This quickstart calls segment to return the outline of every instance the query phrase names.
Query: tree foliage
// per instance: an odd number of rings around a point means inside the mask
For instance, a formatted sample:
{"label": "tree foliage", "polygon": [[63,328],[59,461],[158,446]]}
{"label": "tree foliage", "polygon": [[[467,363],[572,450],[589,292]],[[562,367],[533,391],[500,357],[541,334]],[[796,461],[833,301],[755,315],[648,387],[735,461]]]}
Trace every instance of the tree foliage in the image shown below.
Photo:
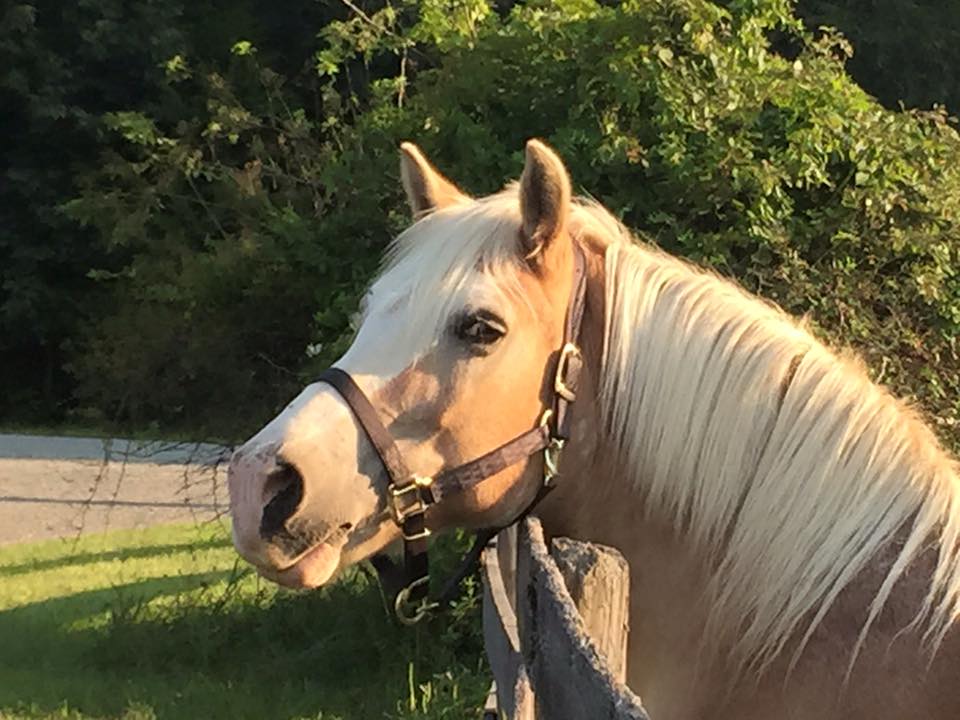
{"label": "tree foliage", "polygon": [[[146,0],[132,4],[116,0],[84,0],[78,3],[60,3],[53,0],[25,0],[0,7],[0,102],[5,140],[0,146],[0,373],[7,381],[0,396],[0,417],[21,422],[61,422],[76,405],[76,376],[67,365],[88,325],[97,322],[121,300],[90,271],[116,265],[116,254],[102,236],[82,227],[63,209],[79,192],[83,180],[115,153],[126,153],[125,139],[115,130],[122,121],[140,115],[169,126],[204,110],[208,99],[205,93],[186,93],[168,83],[168,78],[186,55],[214,67],[229,61],[231,45],[237,37],[251,38],[274,50],[267,58],[283,72],[295,73],[308,62],[315,40],[305,27],[319,27],[347,10],[305,0],[295,0],[274,6],[247,0]],[[103,187],[117,190],[106,175]]]}
{"label": "tree foliage", "polygon": [[897,108],[902,101],[907,107],[922,108],[944,105],[953,113],[960,111],[960,6],[955,2],[939,0],[798,0],[797,10],[811,29],[824,25],[839,28],[857,49],[847,69],[867,91],[875,95],[888,107]]}
{"label": "tree foliage", "polygon": [[453,178],[475,193],[491,192],[521,169],[523,141],[537,135],[555,145],[568,162],[575,181],[664,248],[712,266],[795,313],[806,313],[824,336],[862,352],[876,376],[919,403],[953,444],[960,392],[960,138],[945,113],[885,110],[847,76],[851,45],[835,32],[805,30],[787,0],[637,0],[614,4],[582,0],[494,4],[480,0],[402,0],[354,4],[310,27],[310,41],[289,40],[303,60],[294,61],[272,40],[235,34],[227,58],[177,50],[160,64],[162,105],[112,107],[99,124],[105,138],[97,166],[80,173],[67,212],[98,243],[93,278],[104,300],[71,347],[80,407],[95,418],[182,428],[232,438],[254,428],[345,346],[353,310],[385,244],[407,220],[398,182],[396,145],[405,138],[419,142]]}
{"label": "tree foliage", "polygon": [[32,419],[45,419],[56,413],[70,387],[63,371],[62,341],[74,335],[82,319],[96,308],[100,296],[85,276],[100,256],[94,237],[81,231],[58,211],[59,205],[74,193],[73,176],[97,164],[99,114],[119,104],[144,106],[148,101],[152,66],[173,51],[170,25],[173,3],[145,2],[129,8],[122,2],[107,0],[98,4],[41,2],[7,4],[0,12],[0,100],[4,118],[4,141],[0,148],[0,370],[9,383],[0,397],[0,411]]}

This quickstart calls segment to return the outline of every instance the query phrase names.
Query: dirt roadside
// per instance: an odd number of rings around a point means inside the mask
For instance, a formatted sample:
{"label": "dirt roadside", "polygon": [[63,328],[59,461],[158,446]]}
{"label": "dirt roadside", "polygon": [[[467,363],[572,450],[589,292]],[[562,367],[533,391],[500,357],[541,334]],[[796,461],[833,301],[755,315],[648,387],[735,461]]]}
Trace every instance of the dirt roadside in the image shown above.
{"label": "dirt roadside", "polygon": [[147,443],[96,439],[0,434],[0,544],[5,544],[61,537],[66,538],[113,529],[144,527],[167,522],[206,521],[226,515],[228,507],[225,458],[230,457],[227,449],[210,445]]}

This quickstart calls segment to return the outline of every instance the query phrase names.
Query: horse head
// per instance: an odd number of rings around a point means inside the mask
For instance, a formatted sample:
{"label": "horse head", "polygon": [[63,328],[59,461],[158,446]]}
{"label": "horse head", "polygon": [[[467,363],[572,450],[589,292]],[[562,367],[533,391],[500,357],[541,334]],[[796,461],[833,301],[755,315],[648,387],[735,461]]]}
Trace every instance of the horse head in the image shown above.
{"label": "horse head", "polygon": [[583,258],[565,229],[571,201],[570,179],[560,159],[540,141],[529,141],[520,186],[483,199],[471,199],[437,171],[413,144],[402,145],[401,175],[415,222],[392,244],[384,270],[372,284],[362,304],[360,329],[346,354],[234,454],[228,472],[235,547],[265,577],[292,587],[316,587],[329,581],[339,568],[363,560],[404,536],[409,545],[445,528],[501,526],[519,515],[543,490],[544,463],[552,473],[565,435],[564,416],[579,358],[572,334],[571,296],[583,306]]}

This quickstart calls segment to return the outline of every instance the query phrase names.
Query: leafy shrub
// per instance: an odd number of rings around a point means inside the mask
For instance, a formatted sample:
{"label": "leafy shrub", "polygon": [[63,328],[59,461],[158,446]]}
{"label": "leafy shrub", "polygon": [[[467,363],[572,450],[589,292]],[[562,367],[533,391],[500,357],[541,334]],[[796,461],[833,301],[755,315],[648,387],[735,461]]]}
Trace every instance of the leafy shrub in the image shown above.
{"label": "leafy shrub", "polygon": [[170,3],[151,1],[127,8],[111,0],[94,3],[62,3],[42,1],[7,3],[0,11],[0,105],[3,109],[4,140],[0,156],[0,375],[10,379],[0,394],[0,416],[16,413],[22,420],[41,421],[57,415],[69,397],[70,380],[62,370],[64,359],[61,343],[76,333],[80,321],[96,311],[102,298],[85,273],[102,258],[95,241],[56,210],[58,205],[75,193],[73,173],[96,165],[99,148],[96,142],[98,115],[117,103],[142,105],[149,100],[153,66],[174,50],[176,33],[167,30],[175,10]]}
{"label": "leafy shrub", "polygon": [[[346,167],[348,154],[314,136],[315,125],[300,108],[289,108],[280,76],[259,66],[250,49],[240,44],[229,76],[211,73],[195,80],[210,97],[202,115],[176,123],[177,136],[166,135],[150,117],[134,112],[111,115],[108,124],[132,144],[125,155],[109,153],[102,172],[89,177],[84,196],[68,205],[71,215],[96,230],[113,252],[114,267],[97,272],[97,277],[116,288],[117,311],[102,318],[75,359],[74,370],[83,380],[81,398],[100,411],[97,421],[119,416],[139,426],[149,422],[195,430],[230,440],[257,423],[264,409],[286,401],[303,383],[304,351],[319,329],[322,343],[313,343],[311,353],[334,358],[355,306],[355,293],[375,267],[385,233],[372,234],[367,218],[382,218],[387,210],[381,198],[365,189],[381,183],[375,166]],[[184,67],[170,70],[174,83],[192,83]],[[329,208],[348,205],[351,213],[329,212]],[[241,85],[247,105],[237,96]],[[335,127],[330,138],[342,136]]]}
{"label": "leafy shrub", "polygon": [[261,44],[263,55],[284,72],[296,72],[317,43],[309,26],[318,27],[347,11],[344,6],[300,0],[271,4],[247,0],[142,0],[134,4],[117,0],[86,0],[80,3],[51,0],[19,0],[0,7],[0,105],[3,109],[4,142],[0,148],[0,374],[7,380],[0,395],[0,420],[36,423],[59,422],[73,405],[75,381],[63,369],[70,345],[77,341],[85,324],[109,312],[114,301],[109,290],[93,282],[87,271],[117,262],[96,235],[81,228],[61,211],[64,203],[79,193],[78,179],[99,166],[101,154],[121,147],[123,138],[109,130],[110,119],[134,109],[170,126],[206,106],[207,94],[168,88],[165,74],[185,56],[223,66],[235,37],[249,37]]}
{"label": "leafy shrub", "polygon": [[[91,175],[72,211],[123,253],[105,276],[116,294],[116,310],[97,325],[76,356],[86,402],[102,411],[192,428],[252,430],[315,369],[337,355],[350,335],[350,312],[386,241],[406,220],[397,174],[396,144],[413,138],[471,192],[489,192],[520,171],[525,138],[542,136],[560,150],[578,183],[663,247],[715,267],[795,313],[807,313],[826,337],[861,350],[877,377],[920,403],[955,448],[960,375],[956,337],[960,324],[960,137],[943,112],[892,112],[880,106],[844,74],[851,47],[837,34],[812,35],[793,17],[788,0],[736,0],[721,6],[705,0],[647,0],[610,5],[586,0],[526,3],[505,11],[480,0],[411,0],[325,25],[314,74],[285,79],[262,64],[252,45],[238,45],[228,73],[212,73],[182,65],[171,68],[171,90],[188,85],[209,97],[205,108],[162,127],[144,114],[111,115],[111,125],[130,142],[126,152],[105,157],[102,172]],[[799,49],[789,60],[770,50],[774,34]],[[372,81],[360,92],[350,84],[358,65]]]}

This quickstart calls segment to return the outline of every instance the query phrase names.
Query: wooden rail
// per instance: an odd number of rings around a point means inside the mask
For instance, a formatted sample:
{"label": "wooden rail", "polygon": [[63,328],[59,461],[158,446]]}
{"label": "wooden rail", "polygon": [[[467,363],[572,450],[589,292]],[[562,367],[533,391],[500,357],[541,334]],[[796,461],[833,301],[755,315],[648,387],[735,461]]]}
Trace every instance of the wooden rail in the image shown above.
{"label": "wooden rail", "polygon": [[491,720],[650,720],[639,698],[625,686],[629,596],[629,569],[621,554],[612,548],[560,538],[548,550],[539,521],[530,517],[520,524],[502,532],[483,556],[484,594],[483,620],[486,651],[495,679],[485,716]]}

